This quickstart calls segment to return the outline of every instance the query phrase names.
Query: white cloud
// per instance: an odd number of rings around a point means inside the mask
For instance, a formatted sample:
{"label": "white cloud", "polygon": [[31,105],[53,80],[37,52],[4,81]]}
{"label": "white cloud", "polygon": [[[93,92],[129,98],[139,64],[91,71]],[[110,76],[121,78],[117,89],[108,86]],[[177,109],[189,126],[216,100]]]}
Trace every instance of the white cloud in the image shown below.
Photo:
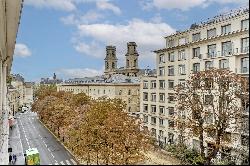
{"label": "white cloud", "polygon": [[25,5],[29,5],[39,8],[51,8],[59,10],[70,11],[72,11],[76,9],[76,4],[75,6],[74,0],[25,0],[24,3]]}
{"label": "white cloud", "polygon": [[238,4],[242,5],[247,3],[249,1],[247,0],[152,0],[148,1],[139,3],[142,5],[143,9],[148,10],[154,8],[152,7],[156,7],[158,9],[179,9],[185,11],[190,9],[193,7],[206,7],[213,3],[226,4],[231,3]]}
{"label": "white cloud", "polygon": [[122,13],[121,12],[120,8],[109,2],[105,0],[100,0],[96,2],[96,5],[98,9],[103,10],[110,10],[114,12],[114,13],[118,15]]}
{"label": "white cloud", "polygon": [[56,73],[63,75],[65,79],[66,78],[77,78],[90,77],[94,76],[101,75],[103,74],[103,70],[92,69],[88,68],[75,68],[71,69],[61,69]]}
{"label": "white cloud", "polygon": [[[137,19],[133,19],[126,24],[103,24],[105,23],[99,24],[84,24],[78,25],[78,28],[81,40],[85,40],[84,42],[80,41],[75,43],[75,49],[80,52],[85,54],[85,55],[104,58],[105,56],[105,45],[112,45],[116,46],[117,54],[118,58],[122,61],[127,50],[127,42],[136,42],[138,47],[138,51],[141,59],[148,58],[153,58],[154,54],[150,51],[164,47],[164,42],[163,37],[175,32],[175,31],[172,27],[165,23],[146,22],[142,20]],[[92,39],[92,42],[86,42],[85,38]]]}
{"label": "white cloud", "polygon": [[16,56],[23,57],[27,57],[32,55],[31,51],[29,49],[25,44],[17,43],[15,46],[14,55]]}

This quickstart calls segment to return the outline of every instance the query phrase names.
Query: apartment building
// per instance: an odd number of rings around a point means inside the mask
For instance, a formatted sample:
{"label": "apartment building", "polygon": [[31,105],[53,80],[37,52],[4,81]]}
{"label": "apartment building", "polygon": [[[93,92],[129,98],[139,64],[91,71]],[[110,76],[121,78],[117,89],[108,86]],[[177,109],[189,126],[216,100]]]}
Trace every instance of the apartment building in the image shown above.
{"label": "apartment building", "polygon": [[9,132],[8,117],[9,107],[7,97],[7,76],[10,75],[15,45],[17,33],[19,24],[23,0],[1,0],[0,3],[0,59],[0,165],[8,165],[8,138]]}
{"label": "apartment building", "polygon": [[119,74],[121,75],[113,74],[110,79],[104,81],[104,80],[99,77],[88,78],[79,80],[80,79],[76,79],[76,82],[71,79],[70,81],[65,81],[66,83],[57,84],[57,91],[62,91],[71,92],[74,94],[80,93],[84,93],[91,97],[95,99],[97,99],[100,97],[106,97],[112,99],[116,98],[120,99],[126,103],[127,104],[126,109],[125,111],[132,115],[137,116],[139,115],[139,104],[140,98],[139,100],[140,94],[139,92],[140,88],[140,84],[138,78],[134,77],[135,78],[128,77],[124,75]]}
{"label": "apartment building", "polygon": [[[211,67],[220,68],[225,68],[249,78],[249,8],[245,8],[216,16],[208,21],[198,24],[192,24],[190,28],[182,32],[177,32],[174,34],[165,37],[166,43],[166,47],[155,51],[156,55],[156,61],[157,77],[142,77],[140,88],[141,95],[140,112],[140,116],[144,122],[143,126],[149,129],[161,144],[166,144],[175,142],[176,138],[174,130],[174,122],[171,118],[174,114],[175,110],[174,93],[174,86],[184,83],[187,78],[193,73],[200,71],[203,71]],[[248,132],[244,135],[231,134],[232,140],[236,140],[232,144],[240,144],[244,146],[247,144],[246,141],[249,137]],[[197,140],[193,140],[192,146],[197,146]]]}

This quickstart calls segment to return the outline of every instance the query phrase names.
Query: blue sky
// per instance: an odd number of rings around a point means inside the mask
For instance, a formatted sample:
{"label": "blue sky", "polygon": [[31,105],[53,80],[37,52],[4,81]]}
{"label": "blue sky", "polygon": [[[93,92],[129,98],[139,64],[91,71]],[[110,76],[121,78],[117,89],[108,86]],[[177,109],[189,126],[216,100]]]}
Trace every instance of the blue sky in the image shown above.
{"label": "blue sky", "polygon": [[138,47],[140,68],[147,68],[145,67],[155,68],[155,59],[153,51],[165,47],[165,42],[163,37],[173,33],[177,30],[184,30],[190,27],[192,23],[204,21],[218,14],[238,8],[241,6],[246,6],[247,0],[25,0],[15,48],[15,53],[12,68],[12,73],[19,73],[24,76],[26,81],[39,81],[41,77],[51,77],[54,72],[61,78],[65,79],[70,78],[99,75],[103,73],[106,44],[116,46],[119,67],[124,66],[124,59],[126,52],[126,43],[133,41],[137,43]]}

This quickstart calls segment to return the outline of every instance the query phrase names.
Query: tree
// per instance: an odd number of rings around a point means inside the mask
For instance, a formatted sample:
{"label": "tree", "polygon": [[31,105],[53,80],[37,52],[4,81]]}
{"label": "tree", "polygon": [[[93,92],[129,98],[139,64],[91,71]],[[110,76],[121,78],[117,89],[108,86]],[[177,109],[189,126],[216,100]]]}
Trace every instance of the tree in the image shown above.
{"label": "tree", "polygon": [[[230,141],[228,136],[234,131],[239,132],[240,127],[245,110],[242,105],[242,103],[249,103],[248,92],[248,80],[227,70],[219,69],[209,69],[211,70],[202,71],[194,74],[187,80],[185,85],[178,85],[175,90],[176,94],[177,107],[175,119],[179,122],[185,122],[185,126],[183,123],[176,123],[176,128],[183,128],[181,136],[190,138],[194,136],[197,136],[199,140],[199,149],[202,157],[206,159],[206,163],[210,164],[212,158],[215,158],[218,152],[222,152],[223,148],[225,148],[224,144],[226,141]],[[205,147],[205,143],[207,143],[209,137],[211,148],[208,154],[205,155],[206,148]],[[179,118],[184,116],[184,119]]]}

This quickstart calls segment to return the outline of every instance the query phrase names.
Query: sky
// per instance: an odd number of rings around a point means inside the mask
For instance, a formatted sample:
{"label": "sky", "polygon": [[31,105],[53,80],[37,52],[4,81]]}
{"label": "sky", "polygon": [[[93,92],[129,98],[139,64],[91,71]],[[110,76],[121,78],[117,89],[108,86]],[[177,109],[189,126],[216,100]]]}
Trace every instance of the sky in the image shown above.
{"label": "sky", "polygon": [[12,71],[13,75],[19,73],[24,77],[26,81],[34,81],[38,82],[43,77],[52,77],[55,72],[58,77],[63,79],[87,77],[103,74],[105,53],[107,45],[111,45],[116,46],[118,61],[118,67],[125,66],[125,55],[127,51],[127,42],[136,42],[139,55],[139,68],[155,68],[155,55],[152,51],[164,48],[165,44],[164,37],[174,33],[180,31],[190,28],[190,24],[202,22],[219,14],[248,5],[248,0],[24,0],[24,5],[16,41]]}

